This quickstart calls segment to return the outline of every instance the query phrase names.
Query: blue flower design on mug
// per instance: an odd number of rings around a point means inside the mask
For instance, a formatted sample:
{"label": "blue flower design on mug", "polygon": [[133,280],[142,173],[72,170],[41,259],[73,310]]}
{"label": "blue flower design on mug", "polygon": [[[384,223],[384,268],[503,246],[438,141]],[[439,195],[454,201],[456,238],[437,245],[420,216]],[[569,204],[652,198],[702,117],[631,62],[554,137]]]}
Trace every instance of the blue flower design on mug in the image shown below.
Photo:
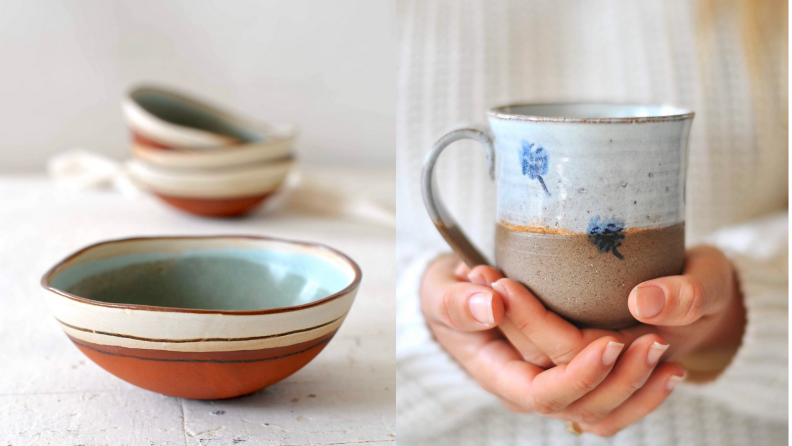
{"label": "blue flower design on mug", "polygon": [[616,250],[621,246],[625,236],[624,232],[625,226],[624,220],[618,219],[616,217],[602,218],[598,215],[590,220],[587,231],[589,235],[589,241],[597,247],[598,252],[603,253],[612,252],[615,257],[624,260],[623,255]]}
{"label": "blue flower design on mug", "polygon": [[532,179],[538,179],[547,195],[551,195],[541,175],[547,175],[549,168],[549,159],[547,151],[542,147],[526,141],[522,141],[521,159],[522,173]]}

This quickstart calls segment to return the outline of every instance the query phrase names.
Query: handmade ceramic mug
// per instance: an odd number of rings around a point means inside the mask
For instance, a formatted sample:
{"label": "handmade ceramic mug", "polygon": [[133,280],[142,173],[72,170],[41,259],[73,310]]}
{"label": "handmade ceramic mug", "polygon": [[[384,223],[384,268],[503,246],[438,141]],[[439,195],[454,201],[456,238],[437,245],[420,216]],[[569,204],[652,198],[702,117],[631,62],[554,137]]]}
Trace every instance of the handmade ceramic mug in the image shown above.
{"label": "handmade ceramic mug", "polygon": [[458,256],[470,266],[488,263],[486,258],[473,246],[439,199],[434,178],[434,167],[442,151],[455,140],[468,139],[479,141],[484,147],[491,176],[497,181],[496,265],[506,276],[523,283],[551,310],[580,326],[622,328],[636,323],[628,310],[627,299],[632,288],[643,281],[680,273],[684,262],[684,220],[687,143],[694,112],[673,107],[606,104],[536,104],[499,107],[488,112],[491,131],[474,128],[459,129],[446,134],[436,143],[425,162],[422,184],[425,205],[436,227]]}

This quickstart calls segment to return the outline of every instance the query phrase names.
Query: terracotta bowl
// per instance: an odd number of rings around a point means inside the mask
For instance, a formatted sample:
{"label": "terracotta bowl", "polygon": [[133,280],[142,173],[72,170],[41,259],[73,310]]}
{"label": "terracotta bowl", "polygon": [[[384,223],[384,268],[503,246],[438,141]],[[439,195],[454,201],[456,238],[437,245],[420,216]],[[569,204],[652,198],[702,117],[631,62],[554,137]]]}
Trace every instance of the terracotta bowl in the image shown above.
{"label": "terracotta bowl", "polygon": [[245,144],[260,144],[285,139],[293,139],[297,130],[292,126],[280,130],[264,124],[254,124],[196,99],[170,89],[148,86],[132,89],[122,100],[122,111],[132,131],[133,143],[157,149],[185,149],[197,151],[211,151],[226,150],[236,145]]}
{"label": "terracotta bowl", "polygon": [[325,246],[260,237],[182,237],[138,238],[105,242],[87,247],[54,266],[42,279],[48,304],[65,333],[83,353],[100,366],[123,380],[143,388],[170,396],[197,399],[229,398],[252,393],[286,378],[310,362],[327,344],[339,328],[352,304],[361,279],[360,268],[345,255]]}
{"label": "terracotta bowl", "polygon": [[169,204],[187,212],[204,216],[238,216],[249,212],[262,203],[281,187],[294,164],[290,157],[279,161],[258,163],[222,169],[194,169],[186,170],[166,169],[138,160],[133,160],[128,163],[130,176],[139,184],[153,193]]}

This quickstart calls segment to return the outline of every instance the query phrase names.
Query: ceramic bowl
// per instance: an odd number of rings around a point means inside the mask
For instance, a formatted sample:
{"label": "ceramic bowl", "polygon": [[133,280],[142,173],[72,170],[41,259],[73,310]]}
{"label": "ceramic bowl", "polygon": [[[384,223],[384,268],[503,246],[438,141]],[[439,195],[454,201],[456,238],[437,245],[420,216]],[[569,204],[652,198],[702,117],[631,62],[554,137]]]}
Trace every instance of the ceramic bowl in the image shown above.
{"label": "ceramic bowl", "polygon": [[294,127],[278,129],[262,124],[253,124],[191,97],[168,89],[146,86],[132,89],[122,100],[122,110],[132,132],[133,143],[159,149],[184,149],[201,151],[214,150],[225,150],[236,145],[245,144],[261,144],[276,140],[293,138],[297,132]]}
{"label": "ceramic bowl", "polygon": [[223,217],[243,215],[262,203],[281,187],[294,163],[291,158],[275,162],[267,162],[222,169],[200,169],[182,170],[164,169],[139,160],[132,160],[127,164],[130,175],[136,182],[170,204],[182,210],[198,215]]}
{"label": "ceramic bowl", "polygon": [[345,255],[325,246],[260,237],[181,237],[139,238],[104,242],[90,246],[66,258],[45,274],[42,281],[48,303],[61,327],[77,347],[96,364],[125,381],[149,390],[171,396],[195,399],[219,399],[249,394],[282,380],[306,365],[324,348],[339,328],[352,304],[361,279],[360,268]]}
{"label": "ceramic bowl", "polygon": [[279,161],[291,156],[294,142],[294,138],[275,140],[258,144],[254,143],[238,145],[229,150],[215,151],[189,151],[165,150],[138,143],[133,143],[131,149],[133,157],[149,164],[165,168],[173,169],[222,168],[241,165],[248,165],[268,161]]}

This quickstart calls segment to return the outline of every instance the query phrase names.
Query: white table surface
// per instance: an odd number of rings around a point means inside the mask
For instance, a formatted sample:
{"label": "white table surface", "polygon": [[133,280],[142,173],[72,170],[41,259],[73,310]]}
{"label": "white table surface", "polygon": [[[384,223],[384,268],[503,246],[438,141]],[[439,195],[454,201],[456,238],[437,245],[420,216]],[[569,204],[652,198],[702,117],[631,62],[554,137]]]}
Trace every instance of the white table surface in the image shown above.
{"label": "white table surface", "polygon": [[[280,206],[264,209],[247,218],[229,220],[201,219],[170,209],[148,196],[130,200],[113,191],[75,192],[58,188],[45,177],[0,177],[0,445],[332,445],[387,443],[395,441],[395,232],[392,226],[328,210],[329,198],[306,204],[300,199],[317,195],[299,188],[281,199]],[[134,236],[170,234],[258,234],[323,243],[341,250],[357,261],[363,270],[362,286],[346,321],[324,351],[308,365],[284,381],[248,396],[228,400],[206,401],[180,399],[149,392],[122,381],[91,362],[66,338],[45,306],[38,280],[50,266],[75,250],[97,241]],[[383,205],[387,212],[393,212],[393,170],[312,169],[303,173],[305,178]]]}

